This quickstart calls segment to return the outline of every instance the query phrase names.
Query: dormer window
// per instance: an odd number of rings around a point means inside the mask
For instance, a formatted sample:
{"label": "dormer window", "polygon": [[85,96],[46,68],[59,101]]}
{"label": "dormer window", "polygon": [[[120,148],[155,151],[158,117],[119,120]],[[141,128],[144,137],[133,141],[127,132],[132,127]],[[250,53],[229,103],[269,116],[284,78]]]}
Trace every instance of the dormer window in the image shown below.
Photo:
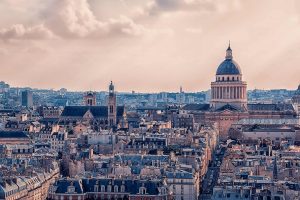
{"label": "dormer window", "polygon": [[70,193],[75,193],[75,187],[73,186],[68,186],[67,190],[69,194]]}
{"label": "dormer window", "polygon": [[121,187],[121,192],[124,193],[125,191],[125,186],[123,184]]}
{"label": "dormer window", "polygon": [[111,185],[108,185],[107,188],[107,192],[111,192]]}
{"label": "dormer window", "polygon": [[94,192],[98,192],[98,185],[94,185]]}
{"label": "dormer window", "polygon": [[117,194],[118,190],[118,186],[116,184],[114,187],[114,192],[116,192]]}
{"label": "dormer window", "polygon": [[103,185],[101,185],[101,192],[105,192],[105,186]]}
{"label": "dormer window", "polygon": [[144,187],[140,187],[139,189],[139,193],[142,194],[146,194],[146,188]]}

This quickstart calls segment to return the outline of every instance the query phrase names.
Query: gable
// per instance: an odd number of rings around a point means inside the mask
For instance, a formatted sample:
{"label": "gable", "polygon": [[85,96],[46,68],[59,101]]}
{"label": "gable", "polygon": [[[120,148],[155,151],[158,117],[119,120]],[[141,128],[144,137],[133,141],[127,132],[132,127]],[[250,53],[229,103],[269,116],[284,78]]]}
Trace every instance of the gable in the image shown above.
{"label": "gable", "polygon": [[90,119],[94,118],[94,117],[90,110],[89,110],[84,114],[83,118],[86,119]]}

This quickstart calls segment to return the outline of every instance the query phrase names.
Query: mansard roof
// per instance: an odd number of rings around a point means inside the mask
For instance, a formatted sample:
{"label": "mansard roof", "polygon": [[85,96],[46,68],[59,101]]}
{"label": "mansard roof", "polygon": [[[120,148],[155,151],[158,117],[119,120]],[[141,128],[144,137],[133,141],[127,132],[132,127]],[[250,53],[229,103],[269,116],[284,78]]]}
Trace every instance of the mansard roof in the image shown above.
{"label": "mansard roof", "polygon": [[57,186],[57,188],[55,192],[58,193],[68,193],[68,188],[69,186],[73,186],[75,189],[75,191],[74,192],[78,194],[82,194],[83,193],[83,189],[81,183],[80,184],[79,180],[74,179],[70,180],[66,179],[62,179],[57,182],[56,182],[55,186]]}
{"label": "mansard roof", "polygon": [[28,136],[25,132],[21,131],[0,131],[0,138],[29,138]]}
{"label": "mansard roof", "polygon": [[[57,181],[54,185],[56,188],[55,193],[64,194],[64,193],[68,193],[68,187],[73,185],[75,189],[75,193],[79,194],[91,192],[95,192],[95,188],[96,184],[98,187],[98,191],[101,192],[101,186],[105,186],[105,191],[107,191],[107,186],[111,185],[111,192],[120,192],[120,187],[123,185],[125,188],[125,193],[131,194],[136,195],[134,194],[139,194],[139,188],[141,187],[145,187],[148,195],[159,195],[159,187],[160,187],[164,186],[161,180],[138,180],[120,179],[102,178],[98,179],[94,178],[87,178],[79,180],[73,179],[61,179]],[[118,186],[118,191],[114,191],[115,187],[113,186]]]}
{"label": "mansard roof", "polygon": [[[90,111],[95,118],[104,117],[108,117],[108,107],[106,106],[66,106],[63,111],[61,115],[61,116],[68,117],[83,117],[86,112],[89,111]],[[124,106],[117,106],[117,117],[122,117],[125,111]]]}
{"label": "mansard roof", "polygon": [[193,110],[204,111],[209,110],[210,106],[210,104],[188,104],[184,106],[183,109],[186,110]]}
{"label": "mansard roof", "polygon": [[294,108],[292,104],[283,103],[273,104],[263,104],[257,103],[259,104],[248,104],[248,110],[251,111],[294,111]]}

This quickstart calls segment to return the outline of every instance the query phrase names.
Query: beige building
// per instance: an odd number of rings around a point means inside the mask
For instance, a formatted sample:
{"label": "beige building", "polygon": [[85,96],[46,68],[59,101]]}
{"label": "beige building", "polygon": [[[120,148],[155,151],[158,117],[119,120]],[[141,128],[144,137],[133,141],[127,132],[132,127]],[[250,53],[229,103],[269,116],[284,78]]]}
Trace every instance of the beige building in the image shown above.
{"label": "beige building", "polygon": [[252,104],[247,103],[247,84],[243,79],[241,68],[233,59],[232,48],[231,50],[230,44],[226,51],[225,60],[218,66],[215,79],[211,84],[211,99],[210,104],[189,104],[184,106],[183,109],[194,115],[195,123],[204,124],[216,123],[220,133],[220,139],[224,141],[228,139],[228,132],[232,124],[244,118],[257,119],[296,119],[296,112],[293,105],[284,103],[270,104]]}

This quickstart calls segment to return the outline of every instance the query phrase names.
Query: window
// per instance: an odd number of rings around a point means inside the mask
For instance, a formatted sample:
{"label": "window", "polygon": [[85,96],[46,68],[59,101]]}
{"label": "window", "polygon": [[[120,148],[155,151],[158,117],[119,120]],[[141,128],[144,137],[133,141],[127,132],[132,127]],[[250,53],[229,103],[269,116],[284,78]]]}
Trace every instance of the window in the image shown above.
{"label": "window", "polygon": [[94,185],[94,192],[98,192],[98,185]]}
{"label": "window", "polygon": [[141,186],[139,190],[140,194],[146,194],[146,188],[142,187]]}
{"label": "window", "polygon": [[103,185],[101,185],[101,192],[105,192],[105,186]]}
{"label": "window", "polygon": [[107,190],[107,192],[111,192],[111,185],[108,185]]}
{"label": "window", "polygon": [[114,106],[110,105],[110,113],[113,113],[113,107]]}
{"label": "window", "polygon": [[117,194],[118,190],[118,186],[116,184],[114,187],[114,192],[116,192]]}
{"label": "window", "polygon": [[75,187],[73,186],[68,186],[68,190],[67,188],[68,192],[69,193],[74,193],[75,191]]}
{"label": "window", "polygon": [[124,193],[125,191],[125,186],[123,184],[121,187],[121,192]]}

